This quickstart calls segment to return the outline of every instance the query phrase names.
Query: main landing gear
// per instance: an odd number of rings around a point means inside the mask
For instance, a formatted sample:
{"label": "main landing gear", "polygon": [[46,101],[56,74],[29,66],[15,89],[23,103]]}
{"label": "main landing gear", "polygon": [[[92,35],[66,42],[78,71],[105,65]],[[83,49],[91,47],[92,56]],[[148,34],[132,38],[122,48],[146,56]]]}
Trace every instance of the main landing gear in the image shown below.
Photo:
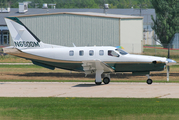
{"label": "main landing gear", "polygon": [[[96,77],[95,84],[97,85],[101,85],[102,81],[101,79],[101,75],[103,72],[103,70],[97,70],[96,73],[95,79]],[[105,84],[109,84],[110,80],[110,74],[105,74],[104,78],[103,79],[103,83]]]}
{"label": "main landing gear", "polygon": [[[103,70],[98,70],[96,71],[96,75],[95,79],[96,77],[95,84],[97,85],[101,85],[102,81],[101,79],[101,75],[103,72]],[[105,84],[109,84],[110,80],[110,74],[105,74],[104,78],[103,79],[103,83]],[[148,78],[146,82],[149,86],[150,85],[153,83],[152,78],[151,80],[149,75],[146,75]]]}
{"label": "main landing gear", "polygon": [[109,84],[110,80],[110,78],[108,77],[104,77],[103,80],[104,85],[105,84]]}
{"label": "main landing gear", "polygon": [[151,80],[149,75],[146,75],[148,78],[146,82],[148,85],[151,85],[153,81],[152,82],[152,78]]}
{"label": "main landing gear", "polygon": [[[104,85],[105,84],[109,84],[110,80],[110,78],[108,77],[104,77],[103,80]],[[96,86],[97,85],[101,85],[102,82],[97,82],[95,81]]]}

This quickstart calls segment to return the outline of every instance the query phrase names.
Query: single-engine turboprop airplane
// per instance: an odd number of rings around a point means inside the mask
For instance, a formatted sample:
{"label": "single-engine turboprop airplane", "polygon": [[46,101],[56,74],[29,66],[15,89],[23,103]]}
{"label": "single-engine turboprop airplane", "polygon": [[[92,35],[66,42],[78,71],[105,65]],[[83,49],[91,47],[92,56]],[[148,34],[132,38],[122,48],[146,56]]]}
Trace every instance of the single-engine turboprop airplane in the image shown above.
{"label": "single-engine turboprop airplane", "polygon": [[103,46],[99,47],[95,46],[91,47],[69,47],[53,45],[44,43],[35,36],[18,18],[14,17],[6,17],[5,20],[9,29],[12,38],[14,42],[14,46],[5,48],[2,49],[5,53],[24,58],[31,60],[33,64],[45,67],[51,69],[59,68],[68,70],[77,71],[83,71],[86,75],[94,73],[95,75],[95,82],[98,86],[102,83],[101,74],[105,73],[103,80],[104,84],[108,84],[110,81],[110,73],[117,72],[132,72],[133,74],[144,75],[148,75],[147,84],[152,84],[152,80],[151,80],[149,75],[150,71],[160,71],[164,70],[165,66],[177,63],[173,60],[161,57],[138,55],[129,54],[126,52],[118,48],[109,46]]}

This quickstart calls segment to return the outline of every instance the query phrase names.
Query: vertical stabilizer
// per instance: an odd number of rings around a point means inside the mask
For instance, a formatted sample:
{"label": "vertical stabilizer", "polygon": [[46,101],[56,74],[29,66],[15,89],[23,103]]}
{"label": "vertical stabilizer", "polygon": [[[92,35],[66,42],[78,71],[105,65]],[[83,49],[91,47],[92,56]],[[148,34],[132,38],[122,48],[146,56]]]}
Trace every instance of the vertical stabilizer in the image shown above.
{"label": "vertical stabilizer", "polygon": [[6,23],[9,29],[12,39],[14,43],[14,46],[19,49],[24,49],[31,48],[31,49],[35,48],[39,48],[43,47],[43,43],[26,27],[18,18],[14,17],[9,17],[5,18]]}

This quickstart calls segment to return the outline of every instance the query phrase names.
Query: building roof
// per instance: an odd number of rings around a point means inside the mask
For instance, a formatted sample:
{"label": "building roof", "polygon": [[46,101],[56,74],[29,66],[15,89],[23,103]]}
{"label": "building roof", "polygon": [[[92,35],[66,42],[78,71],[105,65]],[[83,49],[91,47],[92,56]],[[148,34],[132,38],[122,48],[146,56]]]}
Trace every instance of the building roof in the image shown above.
{"label": "building roof", "polygon": [[144,17],[140,16],[133,16],[125,15],[111,14],[98,13],[90,12],[59,12],[57,13],[52,13],[38,14],[27,15],[15,16],[12,17],[23,17],[38,16],[43,16],[50,15],[65,14],[78,15],[87,16],[102,17],[113,18],[128,19],[138,19],[138,18],[142,19]]}
{"label": "building roof", "polygon": [[[102,9],[52,9],[28,8],[28,11],[26,13],[22,14],[21,15],[18,11],[18,8],[11,8],[11,9],[10,13],[0,13],[0,25],[6,25],[4,18],[10,16],[16,16],[21,17],[19,16],[34,15],[40,15],[45,14],[43,15],[54,14],[71,14],[82,15],[95,16],[102,17],[119,18],[143,18],[141,16],[143,16],[144,18],[144,25],[145,23],[149,24],[152,23],[151,16],[152,15],[153,15],[155,19],[155,10],[153,9],[148,9],[142,10],[142,12],[140,17],[140,10],[138,9],[108,9],[107,11],[107,15],[104,14],[104,10]],[[86,12],[87,13],[82,13],[82,12]]]}

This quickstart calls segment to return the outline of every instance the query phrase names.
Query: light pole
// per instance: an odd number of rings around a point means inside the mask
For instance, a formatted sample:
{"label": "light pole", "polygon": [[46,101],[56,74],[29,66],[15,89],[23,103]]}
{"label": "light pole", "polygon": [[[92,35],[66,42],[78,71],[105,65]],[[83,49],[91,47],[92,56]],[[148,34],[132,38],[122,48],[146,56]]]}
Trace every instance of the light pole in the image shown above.
{"label": "light pole", "polygon": [[[169,73],[170,69],[168,65],[167,67],[167,81],[169,81]],[[170,42],[168,45],[168,60],[170,57]]]}

